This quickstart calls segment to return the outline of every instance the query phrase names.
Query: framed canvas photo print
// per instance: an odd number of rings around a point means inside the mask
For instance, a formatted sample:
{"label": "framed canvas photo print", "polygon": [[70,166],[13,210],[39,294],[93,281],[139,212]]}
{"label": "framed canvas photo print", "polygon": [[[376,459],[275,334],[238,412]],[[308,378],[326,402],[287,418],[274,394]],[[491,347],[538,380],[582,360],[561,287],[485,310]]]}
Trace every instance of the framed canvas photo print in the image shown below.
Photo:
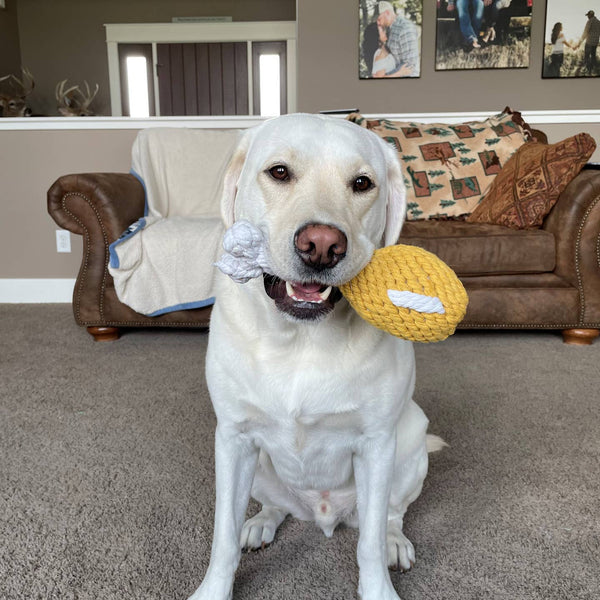
{"label": "framed canvas photo print", "polygon": [[557,78],[596,77],[600,76],[600,60],[598,56],[598,48],[600,33],[600,0],[547,0],[545,26],[543,70],[542,74],[543,78]]}
{"label": "framed canvas photo print", "polygon": [[359,0],[359,79],[415,78],[420,76],[421,48],[422,0],[391,0],[387,1]]}
{"label": "framed canvas photo print", "polygon": [[437,0],[436,49],[436,70],[528,68],[530,59],[532,6],[534,0]]}

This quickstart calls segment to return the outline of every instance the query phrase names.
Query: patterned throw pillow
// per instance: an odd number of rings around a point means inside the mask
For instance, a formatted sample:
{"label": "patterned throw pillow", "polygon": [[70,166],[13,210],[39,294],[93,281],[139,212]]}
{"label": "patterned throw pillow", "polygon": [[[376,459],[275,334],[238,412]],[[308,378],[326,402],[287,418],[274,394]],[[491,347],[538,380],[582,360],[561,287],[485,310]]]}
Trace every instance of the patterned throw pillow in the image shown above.
{"label": "patterned throw pillow", "polygon": [[560,194],[580,171],[593,153],[596,147],[594,139],[587,133],[581,133],[552,145],[537,143],[526,144],[519,149],[508,162],[500,173],[479,205],[467,219],[468,222],[489,223],[502,225],[516,229],[532,228],[541,226],[544,219],[556,202]]}
{"label": "patterned throw pillow", "polygon": [[348,119],[375,132],[395,147],[402,162],[407,190],[407,220],[417,220],[464,217],[474,210],[494,179],[511,155],[531,137],[531,130],[518,113],[506,110],[484,121],[459,124],[427,124],[411,122],[397,122],[384,119],[370,120],[356,113],[349,115]]}

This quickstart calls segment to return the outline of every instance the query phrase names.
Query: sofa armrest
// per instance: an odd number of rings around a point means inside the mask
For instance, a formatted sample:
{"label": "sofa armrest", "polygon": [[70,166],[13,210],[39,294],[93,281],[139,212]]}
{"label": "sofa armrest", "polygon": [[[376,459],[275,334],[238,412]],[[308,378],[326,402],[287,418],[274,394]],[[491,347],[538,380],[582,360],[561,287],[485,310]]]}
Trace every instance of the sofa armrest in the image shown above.
{"label": "sofa armrest", "polygon": [[565,189],[543,224],[544,229],[553,233],[556,241],[556,264],[555,273],[579,289],[580,299],[580,325],[600,325],[600,170],[583,170]]}
{"label": "sofa armrest", "polygon": [[[76,322],[82,325],[104,326],[115,320],[116,308],[121,306],[116,297],[113,280],[108,272],[109,246],[133,223],[144,215],[145,195],[143,186],[133,175],[122,173],[94,173],[90,174],[67,175],[60,177],[47,192],[48,212],[58,225],[84,237],[82,262],[74,289],[73,308]],[[131,309],[125,309],[130,313],[136,317]]]}
{"label": "sofa armrest", "polygon": [[97,234],[104,242],[109,244],[116,240],[128,226],[144,215],[145,196],[142,184],[132,174],[118,173],[89,173],[62,176],[52,185],[47,194],[48,212],[58,225],[77,234],[93,237]]}

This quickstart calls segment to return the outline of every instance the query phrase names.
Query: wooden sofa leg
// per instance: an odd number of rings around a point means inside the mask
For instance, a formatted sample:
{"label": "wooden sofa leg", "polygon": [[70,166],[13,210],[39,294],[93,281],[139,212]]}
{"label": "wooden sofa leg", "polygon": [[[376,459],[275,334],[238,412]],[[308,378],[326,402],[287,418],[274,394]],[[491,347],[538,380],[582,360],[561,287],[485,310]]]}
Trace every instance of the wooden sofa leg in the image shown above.
{"label": "wooden sofa leg", "polygon": [[580,345],[588,345],[592,344],[593,340],[600,335],[600,331],[597,329],[569,329],[567,330],[563,330],[563,340],[565,344]]}
{"label": "wooden sofa leg", "polygon": [[114,341],[120,338],[120,332],[119,328],[106,326],[106,327],[90,326],[86,329],[93,337],[95,341]]}

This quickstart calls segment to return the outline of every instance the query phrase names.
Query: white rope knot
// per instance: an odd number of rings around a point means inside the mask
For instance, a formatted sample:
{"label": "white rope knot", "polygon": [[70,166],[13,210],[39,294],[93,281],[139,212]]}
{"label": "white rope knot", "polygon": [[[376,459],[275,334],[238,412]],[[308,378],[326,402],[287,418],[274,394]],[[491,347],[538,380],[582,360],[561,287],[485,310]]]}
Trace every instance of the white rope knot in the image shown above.
{"label": "white rope knot", "polygon": [[215,264],[222,272],[230,277],[237,283],[244,283],[263,274],[269,268],[270,262],[266,246],[266,242],[262,231],[247,221],[240,220],[227,230],[224,235],[223,246],[225,252]]}

